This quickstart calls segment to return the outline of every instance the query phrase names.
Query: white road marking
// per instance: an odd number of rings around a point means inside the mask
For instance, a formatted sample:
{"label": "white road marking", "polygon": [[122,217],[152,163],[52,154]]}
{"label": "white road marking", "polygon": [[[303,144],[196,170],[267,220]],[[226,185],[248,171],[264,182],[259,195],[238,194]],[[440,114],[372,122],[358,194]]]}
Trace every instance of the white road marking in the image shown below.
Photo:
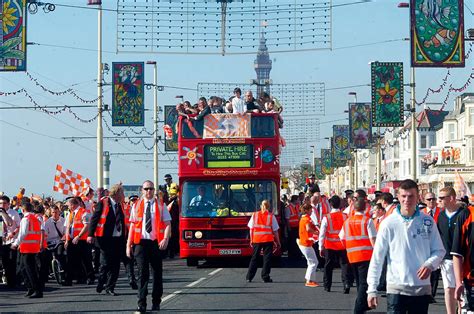
{"label": "white road marking", "polygon": [[222,269],[224,268],[219,268],[215,270],[210,273],[209,272],[209,276],[210,276],[214,275],[220,271],[224,270]]}
{"label": "white road marking", "polygon": [[181,291],[176,291],[172,293],[163,298],[161,302],[163,303],[176,296],[181,293],[183,292]]}
{"label": "white road marking", "polygon": [[202,281],[206,279],[206,278],[203,277],[185,286],[188,287],[192,287],[196,285]]}

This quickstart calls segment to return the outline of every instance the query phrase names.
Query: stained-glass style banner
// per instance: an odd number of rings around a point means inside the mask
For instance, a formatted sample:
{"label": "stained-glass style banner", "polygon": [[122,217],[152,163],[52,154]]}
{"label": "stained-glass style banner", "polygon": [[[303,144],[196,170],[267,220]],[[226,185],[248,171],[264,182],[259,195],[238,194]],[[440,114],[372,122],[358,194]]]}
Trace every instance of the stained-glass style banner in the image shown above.
{"label": "stained-glass style banner", "polygon": [[332,174],[333,169],[332,160],[332,154],[331,149],[321,149],[321,160],[322,164],[321,168],[322,172],[324,175],[328,175]]}
{"label": "stained-glass style banner", "polygon": [[415,67],[465,67],[465,62],[463,0],[451,0],[447,1],[437,0],[410,0],[410,7],[411,29],[411,64]]}
{"label": "stained-glass style banner", "polygon": [[113,62],[112,65],[113,70],[112,74],[113,78],[112,99],[112,126],[144,126],[144,62]]}
{"label": "stained-glass style banner", "polygon": [[371,108],[370,103],[350,103],[349,106],[349,137],[350,147],[356,149],[365,149],[370,147],[372,135],[371,118]]}
{"label": "stained-glass style banner", "polygon": [[404,119],[403,112],[403,105],[404,97],[403,86],[403,62],[373,62],[371,65],[371,77],[372,99],[372,127],[388,127],[403,126]]}
{"label": "stained-glass style banner", "polygon": [[0,0],[0,27],[1,31],[0,36],[0,71],[26,71],[26,53],[27,43],[26,38],[27,34],[26,25],[26,0]]}
{"label": "stained-glass style banner", "polygon": [[322,171],[322,159],[320,158],[315,158],[314,161],[314,172],[317,179],[320,180],[324,178],[324,175]]}
{"label": "stained-glass style banner", "polygon": [[333,161],[335,165],[345,164],[346,161],[350,159],[351,155],[350,155],[349,132],[349,125],[333,125],[333,145],[334,149],[333,156],[334,160]]}
{"label": "stained-glass style banner", "polygon": [[178,113],[175,106],[169,105],[171,106],[164,106],[164,116],[165,146],[165,151],[178,151],[178,128],[177,130],[178,124]]}

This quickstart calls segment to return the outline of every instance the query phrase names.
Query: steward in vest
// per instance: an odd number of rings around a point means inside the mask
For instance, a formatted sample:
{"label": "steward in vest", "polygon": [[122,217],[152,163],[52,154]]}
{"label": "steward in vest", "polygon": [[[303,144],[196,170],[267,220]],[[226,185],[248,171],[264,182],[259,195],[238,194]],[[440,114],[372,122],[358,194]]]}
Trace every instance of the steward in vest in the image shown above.
{"label": "steward in vest", "polygon": [[299,221],[299,217],[300,205],[298,199],[298,195],[292,195],[290,201],[288,205],[285,209],[286,227],[288,231],[288,258],[300,258],[301,254],[296,243],[296,240],[298,236]]}
{"label": "steward in vest", "polygon": [[310,215],[312,211],[312,208],[310,204],[303,204],[301,207],[301,213],[302,215],[299,224],[299,237],[297,240],[298,245],[301,251],[305,257],[307,261],[307,268],[305,276],[306,281],[305,286],[310,287],[317,287],[320,285],[316,283],[315,278],[318,261],[315,252],[313,248],[314,241],[313,234],[318,230],[311,220]]}
{"label": "steward in vest", "polygon": [[351,265],[354,272],[357,284],[357,296],[354,308],[354,313],[365,313],[365,311],[370,310],[367,299],[367,277],[369,265],[371,259],[376,236],[376,231],[372,219],[368,218],[365,214],[367,206],[365,199],[361,197],[354,201],[355,214],[344,222],[344,226],[340,233],[340,238],[344,243],[346,248],[348,260]]}
{"label": "steward in vest", "polygon": [[130,218],[130,226],[126,248],[127,257],[132,257],[132,250],[138,269],[138,290],[137,294],[138,300],[138,312],[146,313],[149,276],[149,268],[151,264],[153,275],[152,310],[160,310],[161,299],[163,294],[162,259],[164,252],[167,248],[171,233],[171,217],[163,202],[163,195],[161,191],[158,198],[154,196],[155,190],[153,182],[146,180],[142,186],[142,198],[135,203],[131,211]]}
{"label": "steward in vest", "polygon": [[253,252],[246,277],[247,282],[251,282],[255,275],[258,267],[257,262],[261,250],[263,250],[263,263],[261,277],[265,283],[273,282],[270,277],[271,265],[271,260],[274,243],[276,243],[277,248],[281,247],[278,232],[279,227],[275,216],[270,211],[270,202],[267,200],[263,200],[261,204],[260,211],[254,212],[248,224],[250,231],[250,244],[253,248]]}
{"label": "steward in vest", "polygon": [[27,294],[24,296],[31,298],[43,298],[43,293],[36,261],[36,256],[42,250],[41,231],[41,223],[33,213],[33,205],[29,203],[24,203],[22,206],[22,211],[24,215],[20,223],[20,228],[18,237],[12,247],[14,249],[19,247],[20,255],[20,269],[24,279],[25,284],[28,290]]}
{"label": "steward in vest", "polygon": [[42,204],[34,205],[34,214],[40,223],[41,227],[41,232],[42,250],[37,254],[36,259],[39,266],[39,271],[40,283],[43,291],[44,291],[45,283],[48,281],[50,266],[51,265],[49,255],[51,254],[46,248],[48,247],[47,242],[47,235],[44,228],[45,224],[45,209]]}
{"label": "steward in vest", "polygon": [[319,251],[319,229],[323,217],[330,212],[330,208],[329,204],[326,199],[320,192],[315,192],[310,200],[313,211],[310,217],[314,225],[317,227],[318,231],[314,236],[315,242],[313,246],[314,250],[315,250],[318,261],[318,268],[323,268],[325,264],[325,259],[321,255]]}
{"label": "steward in vest", "polygon": [[91,245],[96,237],[100,250],[101,258],[99,271],[98,284],[96,289],[97,293],[101,293],[105,287],[106,294],[116,296],[117,294],[114,290],[118,278],[120,267],[120,262],[123,255],[125,255],[125,231],[124,214],[122,208],[122,203],[124,199],[124,194],[122,184],[115,184],[109,191],[109,196],[103,198],[99,201],[91,219],[88,233],[87,242]]}
{"label": "steward in vest", "polygon": [[[87,284],[90,285],[94,283],[94,273],[92,263],[91,247],[87,242],[87,235],[90,218],[90,213],[84,208],[79,205],[83,202],[79,199],[81,198],[73,197],[68,199],[66,203],[69,209],[69,213],[66,219],[66,238],[65,247],[67,255],[65,285],[69,286],[72,285],[73,276],[76,274],[78,283],[84,282],[87,277]],[[86,274],[83,274],[83,268],[85,268]]]}
{"label": "steward in vest", "polygon": [[366,203],[366,207],[363,213],[366,217],[371,218],[371,207],[370,202],[367,201],[367,194],[364,190],[360,189],[357,189],[354,194],[353,199],[354,201],[351,208],[350,209],[349,217],[350,217],[354,216],[357,210],[356,210],[354,205],[356,200],[360,199],[360,198],[364,199]]}
{"label": "steward in vest", "polygon": [[[438,219],[443,209],[437,206],[437,202],[436,195],[430,192],[425,194],[424,198],[426,206],[423,210],[424,213],[431,216],[434,220],[437,225]],[[438,269],[431,272],[430,279],[431,285],[432,303],[436,295],[440,276],[441,276],[441,269]],[[447,253],[450,254],[450,252]]]}
{"label": "steward in vest", "polygon": [[323,218],[321,224],[319,238],[319,254],[325,258],[324,273],[324,289],[329,292],[331,291],[333,270],[338,264],[341,266],[341,278],[343,285],[345,294],[349,293],[350,288],[350,284],[348,276],[348,262],[346,252],[344,246],[339,237],[340,232],[347,216],[340,211],[341,199],[336,195],[330,198],[329,203],[332,208],[330,213],[326,214]]}

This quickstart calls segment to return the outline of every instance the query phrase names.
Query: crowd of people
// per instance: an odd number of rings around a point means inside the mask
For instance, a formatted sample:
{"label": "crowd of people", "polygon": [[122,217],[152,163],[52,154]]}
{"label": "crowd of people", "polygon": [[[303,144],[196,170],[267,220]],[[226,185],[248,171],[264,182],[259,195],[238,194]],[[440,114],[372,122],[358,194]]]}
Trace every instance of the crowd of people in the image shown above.
{"label": "crowd of people", "polygon": [[166,257],[172,258],[179,253],[179,209],[177,203],[178,186],[172,182],[172,175],[166,174],[164,183],[155,191],[154,183],[148,180],[143,183],[141,196],[135,195],[125,198],[122,184],[116,184],[108,190],[98,189],[97,193],[90,188],[81,196],[69,197],[62,201],[55,201],[50,197],[42,198],[36,195],[29,197],[25,196],[25,189],[21,188],[19,193],[11,198],[6,195],[0,195],[0,219],[1,265],[2,281],[7,287],[15,289],[23,285],[28,289],[24,297],[33,298],[42,298],[46,285],[53,275],[52,265],[53,253],[62,268],[60,282],[65,286],[76,284],[96,285],[96,292],[116,296],[115,287],[119,274],[121,263],[123,263],[131,288],[137,291],[139,312],[145,312],[147,307],[148,284],[150,275],[148,266],[151,266],[153,275],[152,310],[159,310],[163,292],[162,275],[162,259]]}
{"label": "crowd of people", "polygon": [[312,174],[303,192],[293,196],[282,195],[280,206],[284,228],[283,232],[277,232],[278,228],[275,218],[269,211],[269,206],[264,201],[259,212],[255,213],[249,223],[252,244],[254,251],[246,279],[251,283],[256,271],[256,258],[263,249],[263,267],[261,275],[264,282],[272,282],[270,275],[270,260],[274,247],[284,246],[289,258],[301,258],[301,253],[307,261],[304,283],[306,287],[320,287],[315,278],[318,267],[323,269],[323,287],[326,292],[332,291],[333,271],[336,266],[341,267],[342,294],[348,294],[355,282],[358,291],[353,313],[364,313],[378,306],[378,295],[387,298],[387,313],[428,313],[429,304],[434,303],[440,275],[443,283],[446,308],[448,314],[460,313],[462,308],[474,311],[474,267],[473,242],[474,199],[458,199],[453,187],[443,187],[436,195],[431,192],[421,196],[416,182],[409,180],[402,181],[396,196],[386,192],[376,191],[373,199],[369,199],[365,190],[346,190],[344,198],[337,195],[329,197],[322,194]]}
{"label": "crowd of people", "polygon": [[233,90],[233,95],[227,100],[223,98],[215,96],[211,96],[208,100],[204,97],[200,97],[197,103],[193,105],[188,101],[181,102],[175,107],[179,115],[191,120],[202,120],[206,115],[210,114],[229,113],[233,114],[254,113],[277,113],[280,128],[283,127],[283,120],[280,114],[283,110],[282,105],[275,99],[265,92],[257,99],[254,98],[252,91],[247,91],[242,99],[242,90],[237,87]]}

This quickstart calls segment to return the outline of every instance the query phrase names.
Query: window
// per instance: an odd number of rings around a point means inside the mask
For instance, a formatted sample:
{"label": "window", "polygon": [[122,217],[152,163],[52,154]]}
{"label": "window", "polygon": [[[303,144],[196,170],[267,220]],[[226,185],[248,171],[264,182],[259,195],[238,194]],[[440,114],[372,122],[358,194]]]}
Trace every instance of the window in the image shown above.
{"label": "window", "polygon": [[430,146],[436,146],[436,137],[435,135],[431,135],[430,138]]}
{"label": "window", "polygon": [[252,138],[257,138],[261,137],[266,138],[270,138],[275,136],[275,122],[273,114],[268,116],[252,116],[251,121],[251,134]]}
{"label": "window", "polygon": [[253,212],[259,209],[262,201],[266,199],[270,201],[271,210],[274,214],[278,214],[278,202],[276,188],[276,184],[269,180],[246,180],[244,181],[191,181],[185,182],[183,186],[182,203],[182,211],[181,213],[183,217],[202,217],[206,218],[215,217],[234,217],[251,216]]}
{"label": "window", "polygon": [[203,133],[204,121],[204,119],[195,121],[193,120],[185,120],[183,119],[181,123],[182,127],[182,137],[185,138],[189,139],[194,138],[201,138]]}
{"label": "window", "polygon": [[420,148],[427,148],[427,136],[425,135],[421,135],[420,140]]}
{"label": "window", "polygon": [[399,158],[399,153],[400,149],[399,144],[400,146],[400,142],[396,141],[398,142],[395,142],[394,149],[394,158],[397,159]]}
{"label": "window", "polygon": [[474,126],[474,108],[469,108],[468,115],[468,121],[470,127]]}
{"label": "window", "polygon": [[472,138],[470,139],[469,152],[469,158],[472,163],[474,160],[474,138]]}
{"label": "window", "polygon": [[455,138],[455,126],[452,122],[451,124],[448,124],[448,140],[454,140]]}
{"label": "window", "polygon": [[408,171],[407,170],[408,175],[411,175],[411,159],[408,159],[407,165]]}

